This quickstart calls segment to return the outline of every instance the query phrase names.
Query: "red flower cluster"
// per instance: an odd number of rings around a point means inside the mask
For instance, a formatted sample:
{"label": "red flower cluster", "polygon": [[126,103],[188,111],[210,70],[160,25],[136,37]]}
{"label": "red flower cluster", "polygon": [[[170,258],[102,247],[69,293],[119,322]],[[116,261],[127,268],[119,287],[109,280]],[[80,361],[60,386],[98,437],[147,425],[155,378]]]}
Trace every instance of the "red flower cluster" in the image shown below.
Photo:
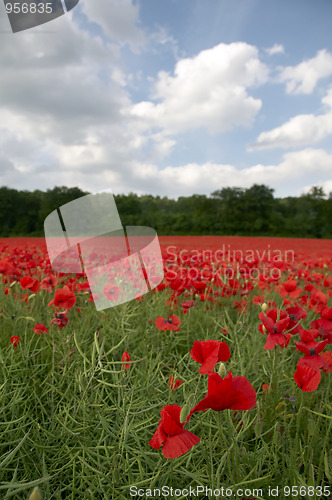
{"label": "red flower cluster", "polygon": [[[229,348],[225,342],[210,340],[206,341],[195,341],[191,353],[192,359],[202,364],[200,373],[208,374],[208,393],[191,411],[187,404],[182,408],[177,405],[166,405],[161,411],[161,420],[149,444],[154,448],[159,450],[163,444],[162,451],[165,458],[173,458],[181,456],[199,442],[200,438],[184,429],[185,422],[188,423],[194,412],[205,411],[209,408],[215,411],[221,411],[225,409],[246,410],[253,408],[256,403],[256,393],[246,377],[234,377],[230,371],[223,379],[218,373],[212,371],[218,361],[227,361],[230,356]],[[170,376],[169,384],[173,389],[182,384],[182,379],[174,384],[174,378]]]}
{"label": "red flower cluster", "polygon": [[[321,370],[326,373],[332,372],[332,364],[331,360],[332,356],[330,352],[323,353],[322,351],[331,340],[330,334],[332,330],[332,308],[325,307],[320,310],[321,318],[313,321],[309,324],[313,327],[305,331],[299,322],[307,316],[307,312],[298,306],[288,307],[286,311],[275,309],[267,309],[266,314],[262,311],[259,315],[259,319],[263,322],[259,326],[259,331],[263,334],[267,333],[267,339],[264,348],[268,350],[272,349],[277,345],[284,347],[288,346],[291,336],[292,335],[300,334],[301,341],[295,343],[296,349],[302,352],[304,356],[298,360],[296,371],[294,375],[294,379],[297,384],[303,391],[308,392],[316,390],[321,380]],[[320,341],[315,341],[319,337],[324,339]]]}

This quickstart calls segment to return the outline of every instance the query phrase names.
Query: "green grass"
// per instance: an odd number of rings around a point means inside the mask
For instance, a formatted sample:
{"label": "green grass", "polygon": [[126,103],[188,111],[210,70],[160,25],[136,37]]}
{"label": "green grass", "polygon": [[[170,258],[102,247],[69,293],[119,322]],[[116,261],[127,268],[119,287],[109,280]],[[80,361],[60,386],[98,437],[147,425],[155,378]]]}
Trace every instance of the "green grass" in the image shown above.
{"label": "green grass", "polygon": [[[258,331],[259,306],[249,305],[247,313],[239,314],[225,298],[221,307],[200,302],[185,315],[178,309],[182,324],[179,332],[162,332],[155,329],[154,321],[157,316],[167,317],[169,312],[165,304],[170,292],[166,290],[99,313],[83,294],[79,294],[77,304],[83,311],[76,314],[76,307],[68,313],[70,323],[60,331],[54,324],[46,335],[37,335],[31,330],[38,321],[49,327],[52,311],[46,305],[54,295],[41,291],[26,305],[1,291],[0,354],[0,448],[0,498],[26,499],[35,486],[39,486],[44,499],[117,499],[140,498],[130,496],[130,486],[153,489],[165,486],[182,489],[196,486],[262,489],[265,494],[254,497],[267,499],[268,487],[303,486],[323,487],[331,484],[331,393],[330,376],[322,373],[322,380],[316,392],[303,393],[294,382],[293,376],[300,353],[296,353],[292,341],[288,348],[268,352],[263,349],[265,339]],[[165,404],[184,404],[190,394],[194,394],[196,403],[207,393],[207,377],[198,373],[199,365],[190,358],[190,350],[194,340],[221,339],[228,343],[231,353],[226,369],[236,375],[246,376],[257,392],[257,404],[252,410],[237,413],[227,410],[220,413],[211,411],[195,413],[185,428],[200,437],[201,441],[183,456],[169,461],[148,444],[160,420],[160,412]],[[169,374],[183,379],[183,385],[173,393],[168,386]],[[123,350],[132,355],[130,370],[121,370]],[[10,344],[9,337],[15,335],[23,337],[16,349]],[[282,396],[286,393],[297,397],[296,409]],[[322,498],[311,493],[288,498]],[[262,384],[272,385],[274,389],[263,395]],[[230,325],[229,335],[222,334],[220,328]],[[303,324],[308,325],[314,315],[311,311]],[[269,297],[280,304],[282,299],[276,295]],[[20,294],[20,287],[17,283],[12,290]],[[278,498],[287,498],[281,491]]]}

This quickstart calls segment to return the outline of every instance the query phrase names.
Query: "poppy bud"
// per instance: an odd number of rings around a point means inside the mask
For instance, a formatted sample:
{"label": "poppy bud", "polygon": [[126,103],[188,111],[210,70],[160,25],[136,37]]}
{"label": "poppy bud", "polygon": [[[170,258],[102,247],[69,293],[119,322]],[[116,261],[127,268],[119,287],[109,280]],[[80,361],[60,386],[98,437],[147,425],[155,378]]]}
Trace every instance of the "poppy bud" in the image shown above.
{"label": "poppy bud", "polygon": [[226,375],[226,368],[224,364],[224,363],[221,362],[219,368],[218,372],[219,376],[221,376],[223,379]]}
{"label": "poppy bud", "polygon": [[194,294],[195,299],[199,299],[200,297],[200,295],[196,293],[195,296]]}
{"label": "poppy bud", "polygon": [[38,487],[35,487],[29,498],[29,500],[40,500],[42,499],[40,491]]}
{"label": "poppy bud", "polygon": [[29,301],[35,297],[35,294],[33,294],[28,297],[28,301]]}
{"label": "poppy bud", "polygon": [[263,324],[262,330],[263,328],[264,333],[268,333],[266,332],[268,331],[264,325]]}
{"label": "poppy bud", "polygon": [[268,307],[269,306],[265,303],[264,302],[261,306],[262,311],[265,312],[267,311]]}
{"label": "poppy bud", "polygon": [[180,414],[180,418],[179,419],[181,424],[185,422],[186,422],[188,415],[189,417],[190,410],[190,406],[187,404],[185,404],[181,410]]}
{"label": "poppy bud", "polygon": [[17,282],[18,281],[14,281],[10,284],[10,288],[14,286]]}

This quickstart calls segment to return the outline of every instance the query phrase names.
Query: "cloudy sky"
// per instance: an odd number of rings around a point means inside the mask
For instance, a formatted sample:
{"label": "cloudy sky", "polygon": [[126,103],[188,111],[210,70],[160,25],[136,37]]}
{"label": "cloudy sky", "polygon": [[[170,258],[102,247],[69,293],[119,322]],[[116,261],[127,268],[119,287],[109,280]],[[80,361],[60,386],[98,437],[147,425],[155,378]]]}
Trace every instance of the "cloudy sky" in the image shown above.
{"label": "cloudy sky", "polygon": [[275,189],[275,196],[300,195],[314,185],[323,186],[327,194],[332,190],[332,0],[82,0],[71,12],[39,27],[12,34],[3,2],[0,3],[0,185],[21,189],[46,189],[62,185],[79,187],[92,192],[110,187],[115,194],[133,192],[140,194],[148,193],[175,198],[196,193],[206,195],[225,186],[250,187],[253,183],[265,184]]}

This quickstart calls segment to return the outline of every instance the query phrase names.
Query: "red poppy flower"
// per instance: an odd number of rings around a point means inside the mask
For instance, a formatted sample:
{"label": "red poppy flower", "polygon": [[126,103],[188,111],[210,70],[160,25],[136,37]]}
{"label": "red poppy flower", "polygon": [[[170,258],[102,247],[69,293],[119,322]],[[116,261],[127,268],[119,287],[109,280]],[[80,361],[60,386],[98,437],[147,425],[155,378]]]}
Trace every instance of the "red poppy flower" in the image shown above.
{"label": "red poppy flower", "polygon": [[221,328],[220,330],[224,335],[228,335],[229,333],[229,328],[231,328],[227,325],[226,324],[226,328]]}
{"label": "red poppy flower", "polygon": [[306,355],[299,359],[297,366],[305,365],[317,370],[321,368],[327,369],[328,365],[324,359],[319,354],[325,347],[328,341],[322,341],[318,342],[312,341],[314,342],[295,342],[296,348]]}
{"label": "red poppy flower", "polygon": [[218,362],[223,362],[227,361],[230,357],[230,351],[228,346],[226,342],[222,342],[215,340],[208,340],[206,341],[194,341],[193,346],[190,352],[192,359],[202,365],[199,370],[199,373],[206,374],[213,370]]}
{"label": "red poppy flower", "polygon": [[204,411],[209,408],[211,408],[216,411],[220,411],[225,409],[246,410],[253,408],[256,403],[256,393],[247,378],[242,376],[237,376],[233,378],[232,372],[229,372],[224,379],[217,372],[211,372],[208,376],[208,393],[191,411],[188,418],[189,419],[193,412]]}
{"label": "red poppy flower", "polygon": [[321,380],[321,375],[320,370],[315,370],[308,366],[302,365],[297,366],[297,370],[294,374],[294,380],[298,386],[305,392],[311,392],[316,390]]}
{"label": "red poppy flower", "polygon": [[273,349],[276,345],[280,345],[281,347],[285,347],[288,345],[291,335],[283,333],[287,330],[290,320],[288,316],[285,311],[278,311],[278,309],[268,309],[265,316],[263,311],[259,314],[259,318],[263,324],[259,326],[260,332],[264,334],[264,326],[267,333],[268,333],[266,342],[263,349],[269,350]]}
{"label": "red poppy flower", "polygon": [[332,351],[325,351],[327,352],[322,352],[321,357],[324,359],[328,366],[326,367],[328,368],[322,368],[322,369],[324,373],[328,373],[332,372]]}
{"label": "red poppy flower", "polygon": [[187,300],[182,303],[181,304],[182,310],[183,308],[183,313],[186,314],[189,308],[193,307],[195,305],[195,301],[193,300]]}
{"label": "red poppy flower", "polygon": [[197,281],[193,281],[192,283],[194,288],[199,291],[204,290],[206,287],[207,286],[205,282]]}
{"label": "red poppy flower", "polygon": [[269,384],[262,384],[262,388],[264,396],[265,394],[266,396],[268,391],[273,389],[273,386],[269,386]]}
{"label": "red poppy flower", "polygon": [[167,319],[165,319],[161,317],[156,318],[155,322],[155,326],[160,330],[165,331],[169,330],[170,331],[177,331],[180,329],[181,321],[176,315],[172,315]]}
{"label": "red poppy flower", "polygon": [[[308,285],[305,289],[309,291],[310,291],[310,296],[309,307],[310,309],[314,310],[314,312],[319,314],[322,310],[326,308],[326,305],[328,301],[328,297],[320,290],[319,290],[312,286]],[[309,289],[310,286],[310,290]]]}
{"label": "red poppy flower", "polygon": [[74,293],[70,290],[68,286],[65,285],[62,289],[57,289],[55,292],[54,298],[53,300],[49,302],[48,306],[54,305],[56,307],[61,307],[67,310],[72,308],[76,302],[76,297]]}
{"label": "red poppy flower", "polygon": [[110,283],[110,284],[105,285],[103,289],[103,295],[110,301],[112,301],[117,302],[121,294],[121,289],[117,286],[113,284]]}
{"label": "red poppy flower", "polygon": [[297,288],[297,281],[293,279],[288,279],[288,280],[281,284],[279,288],[279,293],[281,297],[286,297],[287,295],[291,298],[298,298],[302,291],[302,289]]}
{"label": "red poppy flower", "polygon": [[57,278],[54,275],[50,274],[50,275],[46,277],[41,281],[40,285],[43,290],[45,290],[50,293],[56,285],[58,282]]}
{"label": "red poppy flower", "polygon": [[169,386],[170,386],[172,391],[174,391],[179,387],[182,385],[183,381],[182,379],[178,380],[175,380],[170,374],[169,376]]}
{"label": "red poppy flower", "polygon": [[57,312],[56,311],[55,316],[56,317],[51,320],[51,324],[55,324],[57,325],[59,329],[61,329],[67,325],[69,321],[68,317],[67,319],[67,315],[68,311],[66,310],[62,312]]}
{"label": "red poppy flower", "polygon": [[33,329],[33,331],[37,334],[44,334],[48,333],[48,328],[43,324],[37,323]]}
{"label": "red poppy flower", "polygon": [[321,318],[327,320],[332,321],[332,307],[327,307],[323,309],[322,308],[321,314]]}
{"label": "red poppy flower", "polygon": [[180,423],[180,419],[181,407],[178,405],[166,405],[161,411],[161,420],[158,427],[149,443],[154,449],[160,449],[162,445],[162,452],[165,458],[172,459],[180,456],[184,454],[200,441],[200,438],[183,428],[186,423]]}
{"label": "red poppy flower", "polygon": [[290,333],[294,335],[294,334],[298,333],[301,328],[301,325],[299,324],[300,320],[305,318],[306,316],[307,318],[307,312],[303,309],[300,307],[295,306],[297,307],[290,307],[286,309],[287,314],[289,315],[290,321],[288,325],[288,329],[290,330]]}
{"label": "red poppy flower", "polygon": [[[124,351],[122,356],[121,361],[129,361],[131,358],[129,354],[127,353],[129,352]],[[127,363],[122,365],[122,369],[129,369],[131,365],[129,362],[129,364]]]}
{"label": "red poppy flower", "polygon": [[17,348],[18,343],[21,339],[21,337],[13,336],[11,337],[10,338],[11,344],[13,344],[14,348]]}
{"label": "red poppy flower", "polygon": [[321,336],[322,340],[327,340],[328,344],[332,344],[332,321],[329,321],[321,318],[317,318],[319,319],[313,320],[310,324],[310,326],[318,331],[317,336]]}
{"label": "red poppy flower", "polygon": [[306,330],[302,328],[300,328],[299,332],[298,332],[301,338],[301,341],[305,343],[309,343],[314,341],[319,335],[319,333],[318,329],[313,328]]}
{"label": "red poppy flower", "polygon": [[25,276],[20,279],[20,282],[22,289],[28,289],[34,294],[38,292],[40,288],[40,284],[39,284],[38,280],[34,279],[29,276]]}

